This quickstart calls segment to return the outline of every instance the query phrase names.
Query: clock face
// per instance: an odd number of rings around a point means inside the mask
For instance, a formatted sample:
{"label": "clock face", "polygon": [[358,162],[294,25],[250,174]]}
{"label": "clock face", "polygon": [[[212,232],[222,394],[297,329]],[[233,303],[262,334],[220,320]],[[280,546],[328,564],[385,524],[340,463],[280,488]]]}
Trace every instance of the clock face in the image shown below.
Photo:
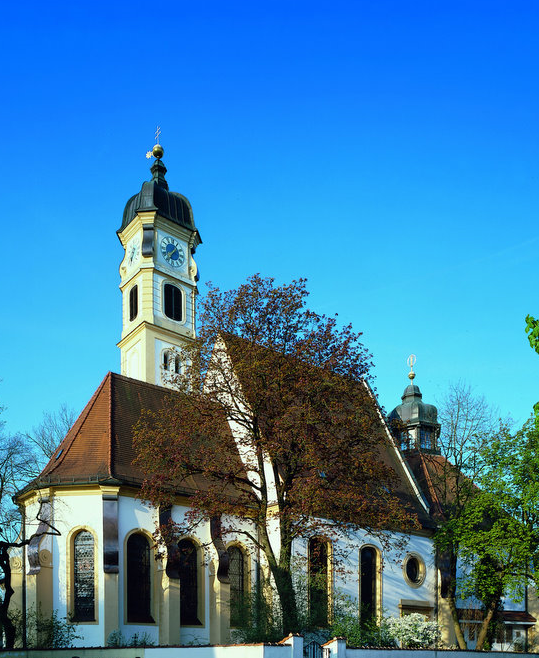
{"label": "clock face", "polygon": [[129,265],[133,264],[137,259],[139,254],[139,245],[138,241],[135,240],[130,246],[128,250],[128,261]]}
{"label": "clock face", "polygon": [[161,244],[161,251],[164,258],[171,267],[180,267],[185,261],[185,255],[182,246],[176,239],[167,236],[162,239]]}

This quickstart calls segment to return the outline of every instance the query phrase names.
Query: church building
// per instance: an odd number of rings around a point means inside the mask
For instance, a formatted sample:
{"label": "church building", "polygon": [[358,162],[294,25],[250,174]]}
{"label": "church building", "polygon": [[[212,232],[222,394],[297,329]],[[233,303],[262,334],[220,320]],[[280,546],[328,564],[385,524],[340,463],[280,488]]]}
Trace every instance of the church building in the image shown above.
{"label": "church building", "polygon": [[[198,270],[194,256],[202,241],[188,199],[169,189],[159,143],[153,148],[152,176],[126,204],[118,235],[125,252],[120,267],[120,288],[122,297],[121,374],[108,373],[38,478],[19,492],[18,501],[24,508],[24,537],[39,532],[26,549],[11,557],[15,594],[12,604],[49,614],[55,610],[78,625],[78,646],[105,646],[111,633],[119,631],[128,639],[137,633],[160,645],[195,644],[228,644],[234,637],[238,601],[255,587],[265,566],[251,547],[234,537],[222,540],[210,522],[168,549],[156,547],[153,534],[159,524],[181,520],[189,507],[190,487],[177,489],[174,507],[157,510],[138,497],[144,474],[133,463],[132,430],[144,409],[159,411],[170,394],[174,376],[182,372],[180,348],[195,337]],[[406,429],[398,446],[383,415],[379,414],[385,437],[384,458],[396,474],[396,487],[409,502],[421,524],[409,537],[404,552],[388,551],[368,532],[357,532],[348,549],[349,559],[345,575],[331,569],[331,546],[316,546],[325,539],[297,542],[296,552],[310,559],[310,568],[326,579],[329,602],[337,588],[370,609],[376,617],[420,612],[432,619],[443,619],[442,575],[438,568],[432,540],[435,522],[431,513],[437,502],[429,483],[429,466],[423,455],[439,455],[437,408],[424,403],[419,388],[412,382],[388,419],[399,419]],[[516,622],[522,630],[534,622],[522,614]],[[59,532],[42,535],[49,525]]]}

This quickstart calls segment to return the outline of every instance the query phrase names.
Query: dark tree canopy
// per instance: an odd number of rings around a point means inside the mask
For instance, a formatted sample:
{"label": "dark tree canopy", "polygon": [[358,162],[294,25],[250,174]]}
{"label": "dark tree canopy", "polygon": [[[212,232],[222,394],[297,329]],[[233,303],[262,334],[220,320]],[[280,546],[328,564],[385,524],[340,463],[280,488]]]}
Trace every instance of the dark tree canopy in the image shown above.
{"label": "dark tree canopy", "polygon": [[[136,431],[137,463],[145,469],[148,478],[143,494],[156,504],[171,504],[175,485],[191,488],[191,511],[187,524],[221,515],[249,518],[253,523],[241,530],[267,557],[290,629],[295,630],[295,605],[291,594],[290,562],[293,539],[365,528],[377,533],[389,528],[407,531],[414,526],[414,518],[404,503],[405,496],[396,495],[399,480],[388,457],[389,440],[376,401],[366,381],[370,378],[371,357],[350,325],[340,328],[336,320],[306,309],[307,292],[304,279],[277,287],[273,280],[255,275],[237,289],[223,293],[213,286],[201,305],[199,337],[182,357],[190,366],[176,381],[180,394],[171,397],[163,413],[144,415]],[[269,520],[278,522],[280,550],[274,547],[268,531]]]}

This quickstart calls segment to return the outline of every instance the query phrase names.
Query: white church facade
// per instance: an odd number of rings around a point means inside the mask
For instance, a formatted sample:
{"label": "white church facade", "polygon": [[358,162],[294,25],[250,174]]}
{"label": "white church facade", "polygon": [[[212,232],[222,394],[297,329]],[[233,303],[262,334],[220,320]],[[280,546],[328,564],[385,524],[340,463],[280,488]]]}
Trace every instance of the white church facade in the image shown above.
{"label": "white church facade", "polygon": [[[40,606],[44,615],[55,610],[77,624],[78,646],[105,646],[111,633],[120,630],[125,638],[144,635],[157,644],[226,644],[233,638],[239,601],[258,584],[266,567],[255,551],[238,537],[228,536],[223,540],[211,523],[167,549],[156,547],[153,535],[158,525],[170,519],[178,522],[189,508],[189,490],[178,490],[173,508],[157,510],[137,498],[144,475],[133,463],[132,429],[143,409],[159,410],[170,391],[170,380],[183,369],[177,350],[195,336],[198,273],[194,257],[201,240],[188,199],[169,190],[160,145],[155,146],[151,178],[127,203],[118,236],[126,253],[120,266],[122,301],[121,374],[108,373],[41,474],[21,492],[18,499],[24,508],[26,538],[50,524],[59,532],[39,535],[25,550],[12,556],[13,581],[16,591],[13,603],[28,610]],[[296,542],[295,551],[326,579],[329,606],[335,591],[343,591],[376,616],[419,612],[444,623],[446,643],[453,642],[441,592],[443,576],[438,568],[432,537],[435,525],[430,515],[430,501],[400,446],[396,444],[383,417],[379,416],[387,438],[387,458],[420,521],[420,527],[409,536],[404,551],[384,548],[378,538],[361,531],[348,541],[346,569],[342,572],[332,569],[332,546],[323,546],[316,566],[311,558],[318,539]],[[422,402],[419,388],[411,382],[394,413],[406,423],[417,450],[435,451],[438,428],[435,408]],[[533,618],[522,615],[519,623],[524,633]]]}

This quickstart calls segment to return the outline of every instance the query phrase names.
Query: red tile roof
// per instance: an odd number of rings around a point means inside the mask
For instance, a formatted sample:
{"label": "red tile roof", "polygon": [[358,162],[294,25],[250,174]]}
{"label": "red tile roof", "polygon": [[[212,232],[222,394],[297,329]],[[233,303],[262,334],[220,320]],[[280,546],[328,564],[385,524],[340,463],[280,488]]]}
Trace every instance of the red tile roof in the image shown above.
{"label": "red tile roof", "polygon": [[175,393],[165,388],[109,372],[104,379],[38,478],[36,483],[74,483],[116,480],[123,483],[139,484],[145,479],[140,469],[132,464],[136,456],[132,443],[132,431],[143,409],[157,411],[163,407],[165,399]]}

